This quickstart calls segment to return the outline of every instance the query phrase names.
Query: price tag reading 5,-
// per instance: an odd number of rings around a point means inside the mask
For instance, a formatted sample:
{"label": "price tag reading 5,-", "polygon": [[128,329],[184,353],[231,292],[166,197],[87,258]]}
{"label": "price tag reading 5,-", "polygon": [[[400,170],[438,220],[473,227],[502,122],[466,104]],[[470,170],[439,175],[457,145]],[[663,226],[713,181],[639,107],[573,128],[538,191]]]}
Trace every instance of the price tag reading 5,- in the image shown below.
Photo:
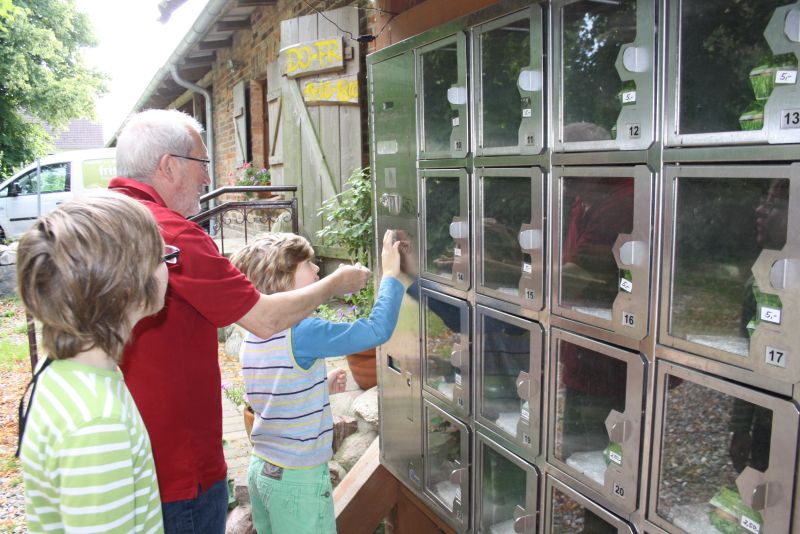
{"label": "price tag reading 5,-", "polygon": [[760,319],[763,321],[775,324],[781,324],[781,309],[777,308],[762,306],[760,312]]}

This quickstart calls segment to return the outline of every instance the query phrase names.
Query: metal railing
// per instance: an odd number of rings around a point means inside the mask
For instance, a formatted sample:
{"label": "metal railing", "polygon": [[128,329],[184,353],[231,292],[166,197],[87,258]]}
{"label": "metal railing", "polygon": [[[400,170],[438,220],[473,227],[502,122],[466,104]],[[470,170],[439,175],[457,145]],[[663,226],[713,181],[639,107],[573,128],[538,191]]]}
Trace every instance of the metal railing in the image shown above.
{"label": "metal railing", "polygon": [[[202,226],[217,243],[222,254],[226,254],[226,239],[240,241],[246,244],[249,238],[259,233],[275,230],[276,225],[280,231],[289,231],[299,234],[298,205],[296,196],[297,186],[226,186],[210,192],[200,198],[200,203],[209,205],[211,201],[223,195],[237,193],[271,195],[267,198],[257,198],[246,200],[234,200],[223,202],[205,210],[189,219]],[[291,198],[284,198],[286,193],[291,193]]]}

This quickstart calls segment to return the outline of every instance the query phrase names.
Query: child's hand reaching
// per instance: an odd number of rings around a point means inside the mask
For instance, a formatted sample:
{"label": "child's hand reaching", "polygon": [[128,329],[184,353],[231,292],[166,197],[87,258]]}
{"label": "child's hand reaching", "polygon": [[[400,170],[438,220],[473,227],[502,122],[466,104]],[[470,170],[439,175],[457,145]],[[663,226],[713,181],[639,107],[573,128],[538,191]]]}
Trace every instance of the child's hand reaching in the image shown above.
{"label": "child's hand reaching", "polygon": [[390,229],[385,232],[383,240],[382,257],[383,275],[397,278],[400,273],[400,267],[401,261],[400,248],[401,242],[395,240],[395,231]]}
{"label": "child's hand reaching", "polygon": [[345,369],[334,369],[327,373],[328,386],[330,395],[343,392],[346,388],[347,377]]}

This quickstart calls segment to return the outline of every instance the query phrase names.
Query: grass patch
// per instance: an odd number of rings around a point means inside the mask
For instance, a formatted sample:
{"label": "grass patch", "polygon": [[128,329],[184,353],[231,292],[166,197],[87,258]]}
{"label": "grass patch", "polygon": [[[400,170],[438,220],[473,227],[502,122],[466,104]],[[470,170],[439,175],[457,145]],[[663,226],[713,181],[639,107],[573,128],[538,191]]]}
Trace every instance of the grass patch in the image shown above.
{"label": "grass patch", "polygon": [[12,368],[18,363],[16,362],[25,361],[29,356],[29,351],[27,343],[19,343],[8,340],[0,340],[0,368],[7,370]]}

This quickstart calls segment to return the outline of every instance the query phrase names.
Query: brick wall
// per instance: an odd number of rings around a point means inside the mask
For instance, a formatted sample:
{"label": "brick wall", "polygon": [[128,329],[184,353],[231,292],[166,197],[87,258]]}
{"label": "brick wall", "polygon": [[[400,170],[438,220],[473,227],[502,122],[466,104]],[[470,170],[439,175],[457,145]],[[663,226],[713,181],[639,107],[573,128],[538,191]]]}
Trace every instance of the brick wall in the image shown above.
{"label": "brick wall", "polygon": [[[233,117],[233,86],[243,79],[249,86],[250,137],[253,164],[261,167],[266,165],[268,150],[268,136],[265,98],[267,91],[267,64],[277,60],[280,46],[280,21],[309,14],[313,12],[304,2],[293,0],[279,0],[275,6],[265,6],[254,11],[251,17],[251,28],[235,32],[232,48],[217,51],[217,59],[212,70],[215,147],[215,154],[219,186],[232,182],[235,165],[235,147]],[[319,11],[325,11],[355,4],[353,0],[308,0]],[[366,32],[367,19],[366,15],[361,25]],[[367,0],[360,3],[371,7],[371,2]]]}

